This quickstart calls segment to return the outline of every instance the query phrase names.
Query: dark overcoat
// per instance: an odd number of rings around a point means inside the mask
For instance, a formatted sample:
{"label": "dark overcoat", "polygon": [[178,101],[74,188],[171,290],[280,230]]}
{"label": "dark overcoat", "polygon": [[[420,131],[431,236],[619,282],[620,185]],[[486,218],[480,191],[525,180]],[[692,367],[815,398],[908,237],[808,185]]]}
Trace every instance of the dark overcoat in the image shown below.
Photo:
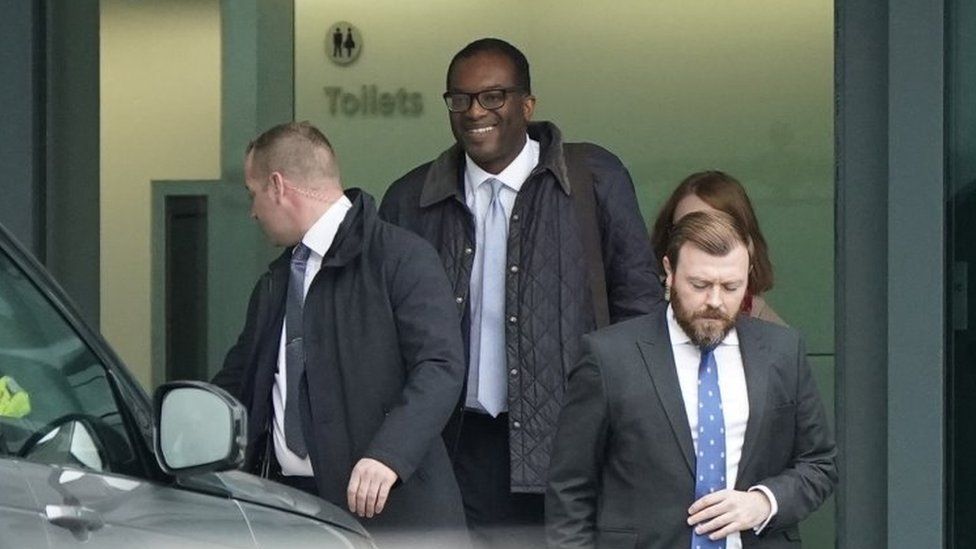
{"label": "dark overcoat", "polygon": [[[373,519],[363,519],[368,529],[463,528],[464,519],[458,486],[440,434],[460,395],[465,367],[458,317],[449,284],[435,250],[420,237],[378,219],[372,197],[356,189],[345,192],[353,203],[306,295],[304,314],[306,373],[301,383],[303,425],[318,489],[323,498],[345,509],[347,487],[353,465],[362,457],[374,458],[393,469],[399,478],[384,512]],[[253,290],[243,331],[213,382],[235,395],[249,410],[246,469],[259,472],[267,449],[269,426],[272,416],[272,391],[284,314],[291,255],[290,247],[270,265]]]}

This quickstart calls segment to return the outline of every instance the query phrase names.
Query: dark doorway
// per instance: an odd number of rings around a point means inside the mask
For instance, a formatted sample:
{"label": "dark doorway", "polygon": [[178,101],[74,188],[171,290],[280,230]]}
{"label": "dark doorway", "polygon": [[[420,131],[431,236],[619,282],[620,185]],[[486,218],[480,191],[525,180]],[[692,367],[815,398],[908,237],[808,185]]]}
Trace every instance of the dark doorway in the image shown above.
{"label": "dark doorway", "polygon": [[207,196],[196,196],[167,196],[165,204],[165,304],[165,346],[166,380],[207,379]]}

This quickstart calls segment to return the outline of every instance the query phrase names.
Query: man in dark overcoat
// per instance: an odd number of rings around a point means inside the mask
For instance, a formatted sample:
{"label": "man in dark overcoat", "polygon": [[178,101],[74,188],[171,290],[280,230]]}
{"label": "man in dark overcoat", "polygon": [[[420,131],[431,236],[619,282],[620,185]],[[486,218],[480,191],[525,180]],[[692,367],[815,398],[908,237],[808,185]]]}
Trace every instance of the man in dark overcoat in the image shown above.
{"label": "man in dark overcoat", "polygon": [[440,434],[459,396],[464,376],[463,346],[450,286],[434,249],[420,237],[378,219],[372,197],[358,189],[343,190],[332,147],[325,136],[309,123],[286,123],[266,131],[248,146],[245,159],[245,183],[251,198],[251,213],[273,244],[287,248],[258,281],[252,293],[243,330],[213,382],[239,398],[249,411],[246,468],[351,509],[371,531],[465,530],[458,486]]}

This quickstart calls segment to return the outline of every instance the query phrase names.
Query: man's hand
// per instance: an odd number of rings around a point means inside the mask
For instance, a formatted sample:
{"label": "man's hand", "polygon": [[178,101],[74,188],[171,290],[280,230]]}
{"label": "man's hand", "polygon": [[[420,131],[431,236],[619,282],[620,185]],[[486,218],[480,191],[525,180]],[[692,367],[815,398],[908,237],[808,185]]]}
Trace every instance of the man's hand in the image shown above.
{"label": "man's hand", "polygon": [[347,491],[347,499],[349,510],[360,517],[370,518],[381,513],[384,508],[391,488],[398,478],[397,474],[391,469],[379,461],[368,458],[362,458],[353,469]]}
{"label": "man's hand", "polygon": [[699,535],[709,534],[711,540],[722,539],[733,533],[758,526],[768,517],[771,511],[771,505],[765,494],[758,490],[745,492],[725,489],[705,496],[698,500],[688,510],[689,515],[688,524],[694,526]]}

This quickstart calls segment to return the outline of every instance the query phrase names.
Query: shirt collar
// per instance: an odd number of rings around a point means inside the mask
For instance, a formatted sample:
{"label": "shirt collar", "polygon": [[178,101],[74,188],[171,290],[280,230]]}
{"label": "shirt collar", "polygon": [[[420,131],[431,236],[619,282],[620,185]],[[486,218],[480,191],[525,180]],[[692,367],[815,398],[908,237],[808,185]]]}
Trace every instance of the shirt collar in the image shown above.
{"label": "shirt collar", "polygon": [[[691,344],[691,339],[678,323],[674,314],[673,307],[670,303],[667,308],[667,318],[669,335],[672,346],[684,344]],[[738,346],[739,344],[736,328],[734,326],[728,333],[719,345]]]}
{"label": "shirt collar", "polygon": [[517,193],[539,161],[540,151],[540,143],[527,135],[525,144],[517,157],[504,169],[497,175],[491,174],[480,167],[465,153],[465,177],[470,188],[474,189],[489,178],[498,179],[506,186]]}
{"label": "shirt collar", "polygon": [[304,235],[302,243],[319,256],[323,258],[331,246],[336,235],[340,224],[348,211],[352,206],[352,202],[343,194],[340,199],[333,203],[320,217]]}

